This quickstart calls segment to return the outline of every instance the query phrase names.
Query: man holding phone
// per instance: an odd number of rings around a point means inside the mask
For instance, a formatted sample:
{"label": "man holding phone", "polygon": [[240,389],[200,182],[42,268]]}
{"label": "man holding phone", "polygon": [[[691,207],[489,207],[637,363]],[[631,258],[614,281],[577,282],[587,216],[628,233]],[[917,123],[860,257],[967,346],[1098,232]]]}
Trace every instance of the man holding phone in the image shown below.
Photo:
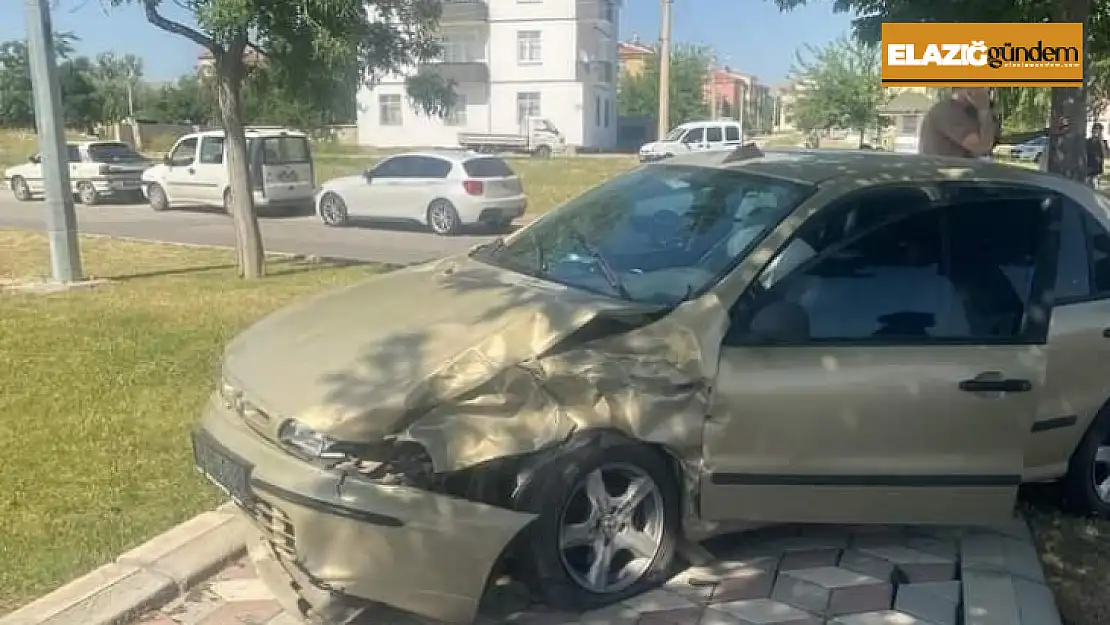
{"label": "man holding phone", "polygon": [[978,158],[990,155],[996,143],[999,131],[998,121],[992,109],[989,89],[985,88],[956,87],[953,91],[952,96],[933,105],[923,120],[919,143],[919,153],[924,154],[970,158]]}

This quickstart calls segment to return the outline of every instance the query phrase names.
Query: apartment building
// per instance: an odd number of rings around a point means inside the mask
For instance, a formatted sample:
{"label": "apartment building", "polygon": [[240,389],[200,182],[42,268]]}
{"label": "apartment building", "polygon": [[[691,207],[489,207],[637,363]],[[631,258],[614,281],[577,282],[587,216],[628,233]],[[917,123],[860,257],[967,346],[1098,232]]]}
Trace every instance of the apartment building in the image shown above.
{"label": "apartment building", "polygon": [[548,119],[565,135],[568,145],[590,148],[612,148],[616,142],[616,72],[619,0],[445,0],[440,25],[443,51],[440,59],[423,67],[455,81],[458,103],[454,112],[446,119],[425,116],[413,109],[405,92],[404,76],[389,76],[372,89],[364,87],[358,93],[358,136],[360,145],[387,147],[412,146],[456,146],[459,132],[518,133],[523,119],[534,116]]}

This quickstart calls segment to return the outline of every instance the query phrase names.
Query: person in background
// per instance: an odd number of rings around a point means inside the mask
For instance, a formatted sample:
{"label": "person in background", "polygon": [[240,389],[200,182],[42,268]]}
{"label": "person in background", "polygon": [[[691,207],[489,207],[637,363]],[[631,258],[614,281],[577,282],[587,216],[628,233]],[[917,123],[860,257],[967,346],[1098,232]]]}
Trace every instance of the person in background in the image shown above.
{"label": "person in background", "polygon": [[989,89],[982,88],[956,87],[950,98],[939,101],[930,108],[923,121],[919,141],[919,152],[923,154],[972,158],[988,157],[996,144],[998,129],[998,120],[992,109]]}
{"label": "person in background", "polygon": [[1086,139],[1087,185],[1097,188],[1098,178],[1102,175],[1106,156],[1110,151],[1110,147],[1103,135],[1103,125],[1097,122],[1091,126],[1091,135]]}

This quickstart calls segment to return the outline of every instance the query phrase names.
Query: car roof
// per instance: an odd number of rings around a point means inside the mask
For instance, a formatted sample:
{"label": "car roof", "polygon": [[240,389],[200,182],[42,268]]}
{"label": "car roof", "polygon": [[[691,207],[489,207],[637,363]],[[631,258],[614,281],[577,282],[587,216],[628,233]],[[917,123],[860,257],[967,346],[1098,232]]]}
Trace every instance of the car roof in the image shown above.
{"label": "car roof", "polygon": [[[296,130],[279,128],[245,128],[245,134],[248,138],[255,137],[264,137],[285,136],[305,138],[308,136],[304,133]],[[181,137],[223,137],[226,133],[221,129],[211,130],[189,133]]]}
{"label": "car roof", "polygon": [[387,158],[394,158],[403,156],[412,157],[425,157],[438,158],[460,163],[476,159],[491,158],[501,158],[496,155],[478,153],[473,151],[462,149],[446,149],[439,149],[411,151],[389,155]]}
{"label": "car roof", "polygon": [[948,179],[1042,184],[1061,177],[1052,174],[984,160],[867,150],[847,150],[774,148],[762,150],[759,155],[731,159],[732,151],[705,152],[676,156],[661,163],[678,164],[745,171],[790,180],[804,184],[817,185],[833,181],[864,177],[876,183],[884,182],[940,180]]}

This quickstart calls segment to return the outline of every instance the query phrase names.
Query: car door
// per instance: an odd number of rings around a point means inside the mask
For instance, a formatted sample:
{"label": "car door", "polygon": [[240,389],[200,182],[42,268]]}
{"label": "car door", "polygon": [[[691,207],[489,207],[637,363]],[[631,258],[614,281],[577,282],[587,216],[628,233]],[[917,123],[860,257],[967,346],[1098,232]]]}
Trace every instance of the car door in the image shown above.
{"label": "car door", "polygon": [[344,190],[344,198],[347,205],[349,215],[380,219],[403,219],[396,209],[397,182],[404,173],[406,162],[404,156],[386,157],[366,173],[362,182]]}
{"label": "car door", "polygon": [[724,135],[724,141],[726,149],[735,149],[741,145],[741,128],[739,124],[735,123],[727,123],[723,125]]}
{"label": "car door", "polygon": [[[1068,460],[1078,441],[1110,397],[1110,376],[1105,375],[1106,363],[1110,362],[1110,234],[1104,222],[1093,215],[1106,212],[1095,203],[1088,207],[1070,198],[1064,199],[1057,275],[1047,352],[1048,364],[1044,393],[1025,453],[1026,481],[1055,478],[1066,472]],[[1110,501],[1110,482],[1101,482],[1099,495]],[[1102,475],[1110,478],[1110,458]]]}
{"label": "car door", "polygon": [[190,177],[193,184],[192,190],[198,200],[210,205],[222,206],[223,202],[223,191],[225,140],[223,136],[209,135],[200,138],[196,162],[192,168],[194,173]]}
{"label": "car door", "polygon": [[944,202],[913,186],[873,189],[855,194],[807,220],[769,262],[731,309],[730,328],[722,345],[713,402],[705,432],[701,512],[706,519],[781,522],[975,523],[996,521],[1010,516],[1023,471],[1023,452],[1044,386],[1048,313],[1043,296],[1055,263],[1052,221],[1057,215],[1040,197],[993,198],[978,201]]}
{"label": "car door", "polygon": [[706,126],[705,133],[707,150],[712,151],[719,151],[725,149],[725,145],[723,129],[721,124],[710,124]]}
{"label": "car door", "polygon": [[[398,179],[395,185],[396,191],[396,210],[403,213],[404,218],[424,223],[427,219],[427,210],[432,200],[449,195],[452,190],[445,188],[445,180],[451,171],[452,163],[442,158],[430,156],[414,156],[405,158],[409,159],[403,171],[404,176]],[[458,186],[461,190],[461,181]]]}
{"label": "car door", "polygon": [[182,138],[171,150],[166,161],[165,180],[164,188],[172,202],[195,202],[202,201],[203,195],[197,183],[195,166],[198,147],[198,136]]}
{"label": "car door", "polygon": [[691,151],[700,151],[705,149],[705,128],[702,126],[694,126],[687,131],[682,140],[687,149]]}

